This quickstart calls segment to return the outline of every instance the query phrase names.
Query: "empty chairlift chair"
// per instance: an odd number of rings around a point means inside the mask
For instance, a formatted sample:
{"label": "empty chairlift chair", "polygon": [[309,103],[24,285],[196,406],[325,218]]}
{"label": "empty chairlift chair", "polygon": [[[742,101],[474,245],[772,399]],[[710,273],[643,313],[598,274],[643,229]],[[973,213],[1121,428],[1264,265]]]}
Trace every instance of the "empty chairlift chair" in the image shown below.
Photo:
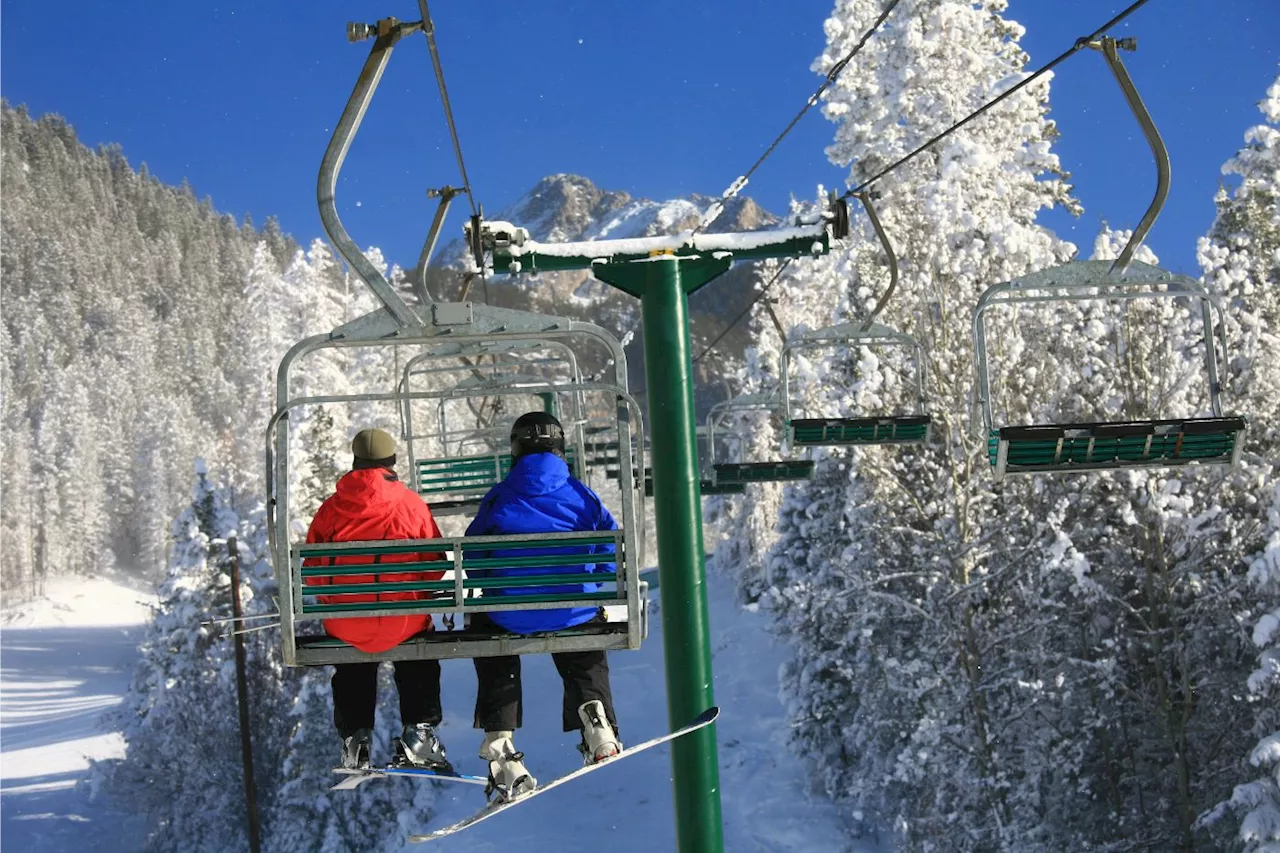
{"label": "empty chairlift chair", "polygon": [[[925,410],[925,373],[922,348],[914,338],[879,324],[862,324],[846,323],[802,334],[787,344],[782,353],[782,410],[789,443],[795,447],[818,446],[919,444],[928,441],[931,429],[931,417]],[[794,354],[800,351],[859,347],[875,348],[896,347],[906,349],[911,355],[914,410],[907,413],[850,417],[796,417],[790,393]]]}
{"label": "empty chairlift chair", "polygon": [[742,462],[717,462],[718,434],[730,429],[730,419],[745,412],[765,412],[773,415],[779,412],[780,395],[777,387],[764,392],[742,395],[718,403],[709,410],[706,420],[707,459],[711,471],[710,480],[704,486],[704,493],[734,493],[743,491],[748,484],[763,482],[784,482],[810,479],[815,463],[809,459]]}
{"label": "empty chairlift chair", "polygon": [[[974,314],[973,329],[978,403],[981,409],[991,466],[998,480],[1011,473],[1063,472],[1134,467],[1168,467],[1193,463],[1234,465],[1239,460],[1246,424],[1243,417],[1223,416],[1219,390],[1217,350],[1227,351],[1220,307],[1197,281],[1146,264],[1132,263],[1124,271],[1114,271],[1110,261],[1080,261],[1031,274],[989,288],[979,300]],[[1096,300],[1126,301],[1155,298],[1188,300],[1198,306],[1203,330],[1204,361],[1213,416],[1152,420],[1028,425],[1001,425],[995,422],[985,319],[990,308],[1015,304]]]}
{"label": "empty chairlift chair", "polygon": [[[1236,465],[1241,454],[1246,424],[1244,417],[1222,415],[1217,349],[1227,356],[1222,307],[1196,280],[1131,260],[1156,219],[1169,191],[1170,168],[1167,150],[1117,51],[1137,49],[1135,40],[1104,37],[1087,45],[1103,54],[1148,142],[1157,166],[1157,188],[1152,202],[1116,261],[1077,261],[994,285],[979,298],[972,320],[977,391],[976,400],[982,414],[990,462],[997,480],[1011,473],[1062,472],[1139,467],[1162,467],[1198,464]],[[1030,425],[997,425],[993,409],[985,317],[990,308],[1015,304],[1099,300],[1127,302],[1141,299],[1182,299],[1198,307],[1203,334],[1204,361],[1212,416],[1153,420]]]}
{"label": "empty chairlift chair", "polygon": [[[866,319],[855,323],[844,323],[804,333],[785,344],[781,357],[781,408],[788,444],[793,447],[867,445],[921,444],[929,440],[932,420],[925,407],[925,367],[922,347],[914,338],[875,321],[895,291],[898,280],[898,260],[874,207],[871,192],[857,194],[884,250],[890,279],[888,286]],[[828,349],[853,349],[857,347],[876,349],[905,349],[911,356],[914,410],[905,414],[798,418],[793,416],[793,402],[791,398],[791,374],[793,357],[797,352]]]}

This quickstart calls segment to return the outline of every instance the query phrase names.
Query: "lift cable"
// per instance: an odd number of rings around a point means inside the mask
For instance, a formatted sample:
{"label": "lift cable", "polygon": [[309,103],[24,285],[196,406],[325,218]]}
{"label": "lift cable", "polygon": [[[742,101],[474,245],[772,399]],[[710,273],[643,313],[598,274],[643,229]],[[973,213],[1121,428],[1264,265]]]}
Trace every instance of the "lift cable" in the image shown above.
{"label": "lift cable", "polygon": [[787,258],[778,268],[772,277],[756,296],[720,333],[717,337],[706,346],[691,362],[695,364],[712,350],[752,309],[762,299],[792,261],[794,258]]}
{"label": "lift cable", "polygon": [[[871,185],[950,134],[984,113],[993,106],[1012,95],[1089,45],[1111,28],[1148,2],[1148,0],[1136,0],[1116,16],[1089,35],[1078,39],[1070,48],[1029,76],[947,129],[936,135],[911,152],[846,192],[840,198],[847,199],[866,191]],[[773,279],[731,323],[718,335],[711,345],[697,357],[702,357],[732,329],[763,297],[765,292],[778,279],[776,274]]]}
{"label": "lift cable", "polygon": [[735,197],[747,184],[750,178],[782,141],[794,128],[811,107],[817,104],[822,95],[880,27],[901,0],[891,0],[879,16],[849,53],[833,65],[822,83],[786,127],[773,141],[753,165],[727,188],[720,199],[713,203],[704,214],[699,224],[694,228],[693,233],[697,234],[712,223],[722,212],[726,203]]}
{"label": "lift cable", "polygon": [[841,198],[847,199],[858,194],[889,173],[912,159],[939,141],[983,114],[994,106],[1028,85],[1093,42],[1142,6],[1149,0],[1136,0],[1119,14],[1087,36],[1077,39],[1071,47],[1026,78],[904,156],[846,192]]}

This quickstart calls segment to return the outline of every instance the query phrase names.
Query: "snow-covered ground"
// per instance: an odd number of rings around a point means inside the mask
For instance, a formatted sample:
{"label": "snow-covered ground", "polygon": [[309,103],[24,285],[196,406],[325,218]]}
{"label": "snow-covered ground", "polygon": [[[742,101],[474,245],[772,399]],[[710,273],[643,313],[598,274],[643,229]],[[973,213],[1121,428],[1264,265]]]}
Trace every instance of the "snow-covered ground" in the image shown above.
{"label": "snow-covered ground", "polygon": [[[125,746],[104,714],[119,703],[129,680],[149,596],[108,581],[51,582],[47,599],[0,615],[0,847],[42,853],[127,853],[139,849],[138,826],[93,804],[78,783],[86,774],[89,758],[120,757]],[[767,617],[738,609],[727,581],[713,576],[709,581],[716,675],[716,700],[724,709],[718,728],[726,850],[741,853],[821,850],[827,853],[869,853],[875,847],[851,845],[844,835],[836,806],[809,792],[803,764],[787,749],[787,730],[777,692],[777,669],[787,651],[766,632]],[[509,850],[515,838],[527,853],[608,849],[609,853],[648,853],[675,849],[669,750],[663,746],[605,769],[436,845],[434,849],[483,853]],[[560,684],[549,657],[525,659],[525,726],[516,737],[534,773],[548,779],[579,766],[574,737],[559,731]],[[641,740],[666,729],[661,620],[656,612],[644,649],[611,656],[613,687],[624,740]],[[445,722],[441,734],[461,770],[483,772],[475,751],[480,737],[470,726],[475,689],[474,671],[468,661],[444,662]],[[438,816],[417,828],[434,828],[470,813],[483,801],[478,788],[440,784]],[[331,751],[336,743],[324,742],[315,747]]]}
{"label": "snow-covered ground", "polygon": [[[777,672],[788,650],[767,632],[768,617],[738,608],[729,581],[713,575],[708,580],[714,660],[716,701],[723,709],[717,725],[725,848],[732,853],[776,853],[817,850],[826,853],[871,853],[877,847],[852,845],[843,832],[837,808],[822,796],[810,793],[803,763],[787,747],[788,728],[778,696]],[[676,850],[669,749],[665,745],[619,762],[453,837],[435,843],[435,850],[498,853],[516,846],[531,853],[608,849],[608,853],[650,853]],[[644,740],[667,729],[661,615],[655,607],[646,644],[640,651],[615,653],[610,657],[613,692],[623,740]],[[560,731],[561,683],[548,656],[524,659],[525,725],[515,739],[534,775],[549,779],[580,766],[575,736]],[[480,737],[470,727],[475,689],[474,672],[468,662],[444,662],[445,721],[441,734],[452,757],[463,771],[483,772],[475,752]],[[477,807],[478,790],[451,784],[442,788],[436,801],[441,810],[430,829],[467,815]]]}
{"label": "snow-covered ground", "polygon": [[132,833],[137,830],[117,814],[95,806],[77,783],[86,775],[89,760],[123,756],[124,742],[103,717],[120,702],[131,677],[142,624],[148,617],[149,594],[107,580],[51,579],[44,599],[0,613],[0,849],[53,853],[89,850],[136,851]]}

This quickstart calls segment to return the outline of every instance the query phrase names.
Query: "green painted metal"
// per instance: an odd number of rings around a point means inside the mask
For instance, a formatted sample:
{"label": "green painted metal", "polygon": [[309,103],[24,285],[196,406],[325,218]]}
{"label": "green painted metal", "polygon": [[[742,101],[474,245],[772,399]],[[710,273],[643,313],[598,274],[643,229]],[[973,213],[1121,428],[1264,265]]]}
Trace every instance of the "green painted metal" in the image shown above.
{"label": "green painted metal", "polygon": [[1195,462],[1206,464],[1233,464],[1246,424],[1242,417],[1215,418],[1065,426],[1004,427],[991,430],[988,440],[988,455],[993,467],[998,467],[1001,445],[1005,447],[1004,473],[1083,470],[1102,468],[1180,465]]}
{"label": "green painted metal", "polygon": [[790,439],[793,445],[808,446],[903,444],[922,443],[928,439],[932,418],[928,415],[909,415],[907,416],[851,418],[817,418],[795,419],[789,422]]}
{"label": "green painted metal", "polygon": [[[829,232],[810,236],[797,237],[757,246],[736,248],[732,251],[709,251],[686,245],[659,256],[677,258],[681,265],[681,273],[688,293],[724,272],[732,261],[787,257],[806,257],[826,253],[830,247]],[[495,249],[493,256],[494,271],[498,273],[593,269],[597,278],[636,296],[643,297],[643,274],[623,273],[617,281],[607,280],[636,261],[647,262],[653,257],[650,253],[617,252],[606,255],[587,255],[573,256],[523,251],[514,256],[509,249]],[[700,274],[689,266],[691,262],[695,264],[720,265],[720,271],[713,274]],[[606,250],[608,241],[601,241],[601,251]],[[688,290],[689,282],[696,283]]]}
{"label": "green painted metal", "polygon": [[[461,492],[476,492],[483,493],[506,477],[512,466],[512,455],[508,452],[451,457],[441,457],[417,460],[418,494],[431,494]],[[566,459],[576,477],[580,473],[574,448],[567,448]]]}
{"label": "green painted metal", "polygon": [[742,463],[718,463],[713,468],[713,481],[719,485],[729,485],[768,482],[782,482],[811,479],[815,464],[813,460],[783,460],[773,461]]}
{"label": "green painted metal", "polygon": [[[655,492],[661,498],[655,502],[669,723],[674,730],[715,704],[712,673],[694,407],[687,295],[727,269],[730,258],[659,256],[636,263],[593,265],[593,272],[599,279],[641,297],[645,359]],[[714,724],[673,742],[671,751],[678,849],[682,853],[723,853],[723,837],[716,737]]]}
{"label": "green painted metal", "polygon": [[[309,604],[304,607],[304,614],[320,614],[328,612],[371,610],[417,610],[423,608],[447,608],[456,610],[459,606],[450,598],[445,598],[438,601],[381,601],[333,604]],[[594,601],[617,601],[617,595],[613,592],[596,592],[588,593],[577,592],[564,594],[503,595],[500,604],[509,605],[516,605],[524,603],[548,603]],[[481,599],[468,599],[462,603],[462,607],[477,605],[492,605],[499,602]]]}

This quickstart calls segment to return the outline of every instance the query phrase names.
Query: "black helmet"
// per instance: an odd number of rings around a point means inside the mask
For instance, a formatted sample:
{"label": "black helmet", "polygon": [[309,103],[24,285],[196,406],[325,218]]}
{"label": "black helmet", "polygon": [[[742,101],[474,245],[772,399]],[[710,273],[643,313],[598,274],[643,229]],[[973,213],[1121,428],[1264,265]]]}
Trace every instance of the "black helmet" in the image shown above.
{"label": "black helmet", "polygon": [[549,452],[554,453],[561,458],[565,458],[565,440],[563,427],[553,415],[544,411],[537,411],[524,414],[514,422],[510,435],[510,442],[513,461],[530,454]]}

